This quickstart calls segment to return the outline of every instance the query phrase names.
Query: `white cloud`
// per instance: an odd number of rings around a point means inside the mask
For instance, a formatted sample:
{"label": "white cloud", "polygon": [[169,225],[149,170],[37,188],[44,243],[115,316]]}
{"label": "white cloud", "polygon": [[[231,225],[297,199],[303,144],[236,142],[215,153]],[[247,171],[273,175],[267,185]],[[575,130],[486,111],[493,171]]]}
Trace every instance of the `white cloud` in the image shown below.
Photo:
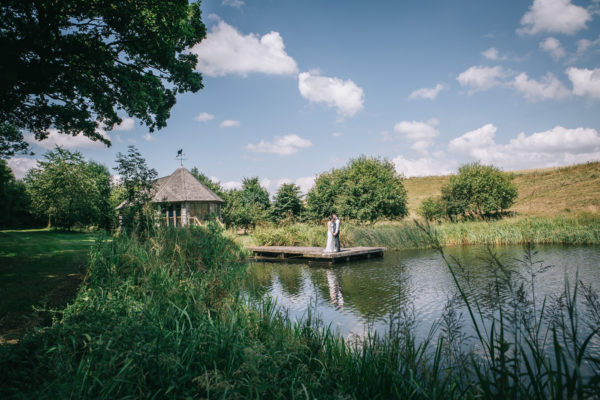
{"label": "white cloud", "polygon": [[505,56],[500,56],[499,52],[496,48],[492,47],[480,53],[483,55],[483,56],[491,60],[496,61],[500,61],[505,60],[508,58]]}
{"label": "white cloud", "polygon": [[194,120],[200,122],[204,122],[212,120],[216,117],[212,114],[204,112],[203,112],[194,117]]}
{"label": "white cloud", "polygon": [[223,120],[219,125],[219,127],[224,128],[235,127],[240,126],[240,122],[236,120]]}
{"label": "white cloud", "polygon": [[566,69],[566,72],[573,85],[573,94],[580,96],[588,96],[592,98],[600,98],[600,68],[590,70],[585,68],[583,69],[573,67]]}
{"label": "white cloud", "polygon": [[562,46],[559,40],[553,37],[548,37],[539,44],[540,48],[548,53],[556,60],[558,60],[566,55],[566,51]]}
{"label": "white cloud", "polygon": [[294,183],[299,186],[301,191],[303,194],[307,194],[309,190],[313,187],[315,179],[314,175],[313,177],[308,176],[310,177],[300,177],[296,179]]}
{"label": "white cloud", "polygon": [[37,166],[38,159],[34,159],[18,157],[7,159],[7,163],[10,169],[11,168],[16,179],[22,179],[27,173],[30,169],[38,167]]}
{"label": "white cloud", "polygon": [[240,189],[242,188],[242,182],[238,181],[229,181],[225,182],[222,182],[221,185],[225,190]]}
{"label": "white cloud", "polygon": [[464,154],[475,160],[494,165],[507,169],[537,168],[566,165],[596,160],[600,160],[600,135],[595,129],[587,128],[581,128],[569,129],[558,126],[550,130],[529,135],[522,133],[505,145],[496,143],[494,138],[497,128],[490,123],[480,128],[466,133],[450,142],[448,146],[450,151]]}
{"label": "white cloud", "polygon": [[409,95],[409,99],[430,99],[432,100],[438,97],[439,92],[445,88],[443,84],[438,83],[434,88],[422,88],[414,91]]}
{"label": "white cloud", "polygon": [[156,139],[156,137],[152,135],[148,132],[147,131],[143,137],[146,141],[155,141]]}
{"label": "white cloud", "polygon": [[580,30],[586,28],[586,23],[592,19],[591,15],[585,8],[572,4],[570,0],[535,0],[528,10],[521,19],[521,24],[523,27],[517,30],[518,33],[535,34],[542,32],[570,34],[574,34]]}
{"label": "white cloud", "polygon": [[123,118],[121,123],[113,128],[113,131],[126,131],[133,130],[135,126],[135,122],[133,118],[126,117],[128,118]]}
{"label": "white cloud", "polygon": [[435,119],[426,122],[418,121],[403,121],[399,122],[394,125],[394,131],[400,134],[412,143],[411,148],[412,148],[422,153],[426,153],[429,147],[434,144],[434,139],[439,135],[439,131],[434,126],[440,123]]}
{"label": "white cloud", "polygon": [[[57,129],[52,128],[48,130],[49,134],[47,138],[41,141],[36,140],[33,134],[25,134],[24,137],[27,142],[38,145],[45,149],[52,149],[58,146],[68,149],[77,148],[104,148],[105,146],[102,142],[89,140],[89,138],[81,134],[75,136],[59,133]],[[110,138],[104,130],[99,129],[95,131],[110,141]]]}
{"label": "white cloud", "polygon": [[298,70],[295,60],[285,52],[285,46],[282,38],[278,32],[273,31],[260,37],[256,34],[241,35],[234,27],[221,20],[212,29],[205,39],[189,50],[198,56],[198,62],[196,68],[203,73],[210,76],[221,76],[231,74],[245,76],[249,73],[261,73],[279,75],[287,75],[296,74]]}
{"label": "white cloud", "polygon": [[227,6],[238,8],[242,7],[245,3],[244,1],[240,0],[222,0],[222,5]]}
{"label": "white cloud", "polygon": [[301,72],[298,77],[298,87],[302,96],[312,102],[324,103],[331,107],[335,107],[341,115],[351,117],[363,108],[364,98],[364,94],[363,89],[359,87],[351,80],[344,81],[338,78],[321,76],[316,72]]}
{"label": "white cloud", "polygon": [[442,154],[441,154],[436,157],[426,157],[415,159],[408,159],[401,155],[400,155],[391,160],[395,166],[397,172],[404,175],[405,177],[424,176],[428,176],[447,175],[452,173],[456,168],[459,162],[449,159]]}
{"label": "white cloud", "polygon": [[275,137],[272,142],[261,141],[257,144],[248,144],[246,147],[248,151],[263,153],[271,153],[281,155],[290,155],[295,153],[301,149],[313,146],[310,140],[302,138],[294,134],[290,134],[282,137]]}
{"label": "white cloud", "polygon": [[498,66],[492,67],[476,66],[472,66],[460,74],[457,78],[458,82],[463,86],[471,88],[471,92],[486,90],[502,83],[499,79],[506,77],[508,74],[502,67]]}
{"label": "white cloud", "polygon": [[532,102],[549,99],[561,99],[570,95],[570,92],[561,81],[558,80],[553,74],[549,72],[539,82],[533,79],[529,79],[526,73],[519,74],[512,82],[512,86],[528,100]]}
{"label": "white cloud", "polygon": [[334,137],[339,137],[343,136],[343,133],[341,132],[333,132],[332,135]]}

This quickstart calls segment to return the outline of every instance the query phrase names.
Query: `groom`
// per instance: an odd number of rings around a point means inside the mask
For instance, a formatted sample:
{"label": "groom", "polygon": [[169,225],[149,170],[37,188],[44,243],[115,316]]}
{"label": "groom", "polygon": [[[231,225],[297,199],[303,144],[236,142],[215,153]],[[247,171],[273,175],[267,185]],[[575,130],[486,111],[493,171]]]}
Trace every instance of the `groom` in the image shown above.
{"label": "groom", "polygon": [[341,250],[340,242],[339,238],[340,228],[340,221],[335,213],[332,214],[332,215],[334,219],[333,224],[333,234],[335,241],[336,252],[340,252]]}

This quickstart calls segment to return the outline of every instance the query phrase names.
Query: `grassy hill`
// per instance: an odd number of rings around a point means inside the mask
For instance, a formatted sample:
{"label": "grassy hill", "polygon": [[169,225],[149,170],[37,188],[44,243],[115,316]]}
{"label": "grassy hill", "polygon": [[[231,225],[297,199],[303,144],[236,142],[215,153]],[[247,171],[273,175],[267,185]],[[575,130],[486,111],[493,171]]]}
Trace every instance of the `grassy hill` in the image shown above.
{"label": "grassy hill", "polygon": [[[549,215],[584,211],[596,213],[600,211],[600,161],[571,166],[552,168],[511,171],[514,176],[514,181],[518,188],[518,197],[511,210],[524,215]],[[448,181],[448,176],[432,176],[430,177],[418,177],[406,179],[404,183],[407,191],[409,212],[414,215],[421,202],[427,197],[440,195],[440,189]]]}

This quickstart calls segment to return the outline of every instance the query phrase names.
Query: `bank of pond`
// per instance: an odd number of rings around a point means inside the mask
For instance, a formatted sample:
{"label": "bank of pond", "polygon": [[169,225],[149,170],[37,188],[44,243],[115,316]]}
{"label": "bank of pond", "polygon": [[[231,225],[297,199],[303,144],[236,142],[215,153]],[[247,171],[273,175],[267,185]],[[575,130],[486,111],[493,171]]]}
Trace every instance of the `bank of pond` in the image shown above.
{"label": "bank of pond", "polygon": [[110,241],[98,240],[91,251],[88,274],[74,301],[62,310],[55,310],[53,325],[30,333],[16,344],[0,346],[0,398],[210,398],[590,398],[600,391],[599,327],[600,321],[598,246],[557,246],[472,248],[458,247],[440,249],[433,243],[428,250],[387,252],[384,258],[331,267],[285,264],[247,263],[248,253],[215,224],[189,229],[162,229],[143,237],[117,236]]}

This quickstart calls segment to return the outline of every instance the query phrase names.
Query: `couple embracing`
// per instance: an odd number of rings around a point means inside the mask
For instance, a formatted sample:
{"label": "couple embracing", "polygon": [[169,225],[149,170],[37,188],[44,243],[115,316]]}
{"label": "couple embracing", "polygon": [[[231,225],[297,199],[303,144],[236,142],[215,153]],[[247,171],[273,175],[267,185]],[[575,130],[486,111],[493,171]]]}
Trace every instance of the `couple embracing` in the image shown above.
{"label": "couple embracing", "polygon": [[340,221],[335,213],[330,215],[327,225],[328,232],[327,235],[327,240],[326,247],[324,251],[326,253],[336,252],[340,252],[340,242],[339,238],[340,228]]}

